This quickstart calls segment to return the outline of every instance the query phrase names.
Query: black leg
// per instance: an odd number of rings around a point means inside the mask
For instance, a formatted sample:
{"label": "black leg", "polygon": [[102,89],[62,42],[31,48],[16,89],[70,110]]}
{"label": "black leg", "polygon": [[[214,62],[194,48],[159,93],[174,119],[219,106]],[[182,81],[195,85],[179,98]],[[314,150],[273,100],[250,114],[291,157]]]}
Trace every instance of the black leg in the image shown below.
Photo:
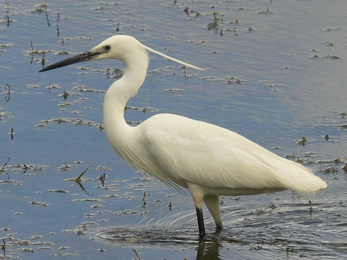
{"label": "black leg", "polygon": [[197,206],[196,209],[197,217],[199,229],[199,241],[202,242],[204,241],[205,235],[205,231],[203,215],[202,209],[199,209]]}

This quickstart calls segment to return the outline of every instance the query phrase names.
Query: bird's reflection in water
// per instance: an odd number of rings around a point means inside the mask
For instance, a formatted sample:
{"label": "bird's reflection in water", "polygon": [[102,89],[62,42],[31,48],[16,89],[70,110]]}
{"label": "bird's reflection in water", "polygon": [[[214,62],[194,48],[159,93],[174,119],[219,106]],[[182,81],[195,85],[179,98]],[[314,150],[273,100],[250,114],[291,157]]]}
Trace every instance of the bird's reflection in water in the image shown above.
{"label": "bird's reflection in water", "polygon": [[223,260],[221,259],[219,254],[219,250],[222,246],[221,241],[221,230],[217,229],[216,230],[210,237],[208,237],[206,241],[202,242],[199,243],[197,250],[197,255],[196,260]]}
{"label": "bird's reflection in water", "polygon": [[197,255],[196,260],[221,260],[221,258],[219,256],[219,250],[221,246],[222,245],[218,242],[220,241],[214,241],[212,242],[200,242],[197,251]]}

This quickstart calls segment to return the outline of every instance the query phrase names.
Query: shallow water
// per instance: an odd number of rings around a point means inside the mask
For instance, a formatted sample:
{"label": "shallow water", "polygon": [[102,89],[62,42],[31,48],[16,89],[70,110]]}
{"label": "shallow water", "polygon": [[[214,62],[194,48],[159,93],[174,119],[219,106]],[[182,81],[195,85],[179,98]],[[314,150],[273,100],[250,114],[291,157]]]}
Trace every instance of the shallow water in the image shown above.
{"label": "shallow water", "polygon": [[[1,1],[0,6],[0,71],[2,82],[0,97],[0,229],[1,259],[47,259],[61,256],[76,259],[292,259],[302,257],[309,259],[341,259],[347,254],[346,189],[346,176],[343,168],[346,164],[347,137],[345,52],[347,48],[346,1],[274,1],[133,1],[111,2],[85,1],[48,1],[46,7],[43,1]],[[330,189],[314,195],[301,195],[287,191],[266,195],[221,198],[222,217],[225,229],[216,235],[211,215],[204,211],[208,235],[206,243],[199,245],[197,241],[198,234],[194,206],[189,194],[180,194],[154,179],[135,172],[112,151],[101,128],[103,95],[115,77],[115,68],[123,70],[122,63],[113,61],[83,63],[45,73],[37,73],[42,67],[42,59],[49,64],[87,50],[113,34],[126,34],[134,36],[147,46],[179,59],[207,69],[203,72],[190,69],[185,72],[179,65],[152,54],[147,80],[137,95],[128,102],[126,119],[136,124],[156,113],[171,112],[219,125],[239,133],[281,156],[300,161],[328,183]],[[86,170],[80,185],[73,180]],[[304,146],[298,144],[304,136],[308,141]],[[98,177],[106,173],[104,186]],[[111,75],[107,77],[108,67]]]}

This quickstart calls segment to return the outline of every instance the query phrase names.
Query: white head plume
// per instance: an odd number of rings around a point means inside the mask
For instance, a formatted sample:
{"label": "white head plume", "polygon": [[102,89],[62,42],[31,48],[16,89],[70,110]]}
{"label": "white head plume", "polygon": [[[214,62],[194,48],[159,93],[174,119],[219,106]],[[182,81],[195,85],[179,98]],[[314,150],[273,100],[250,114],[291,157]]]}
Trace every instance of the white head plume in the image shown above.
{"label": "white head plume", "polygon": [[150,52],[161,56],[167,59],[178,63],[183,65],[187,67],[193,68],[199,70],[206,70],[201,68],[200,68],[196,66],[190,64],[179,60],[164,54],[160,52],[150,48],[142,44],[145,49]]}

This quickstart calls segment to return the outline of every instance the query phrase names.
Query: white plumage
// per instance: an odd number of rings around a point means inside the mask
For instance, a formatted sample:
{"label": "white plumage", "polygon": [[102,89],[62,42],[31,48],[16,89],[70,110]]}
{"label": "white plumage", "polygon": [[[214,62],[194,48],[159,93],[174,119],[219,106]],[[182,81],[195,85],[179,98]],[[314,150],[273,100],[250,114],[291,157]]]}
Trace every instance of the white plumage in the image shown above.
{"label": "white plumage", "polygon": [[204,201],[215,221],[218,229],[222,229],[222,224],[219,208],[219,195],[248,195],[278,191],[289,189],[293,191],[304,193],[312,193],[327,188],[327,184],[302,165],[282,158],[249,140],[229,130],[207,123],[172,114],[160,114],[153,116],[138,126],[132,127],[127,124],[124,118],[124,108],[128,99],[135,95],[145,79],[149,60],[146,50],[160,55],[189,67],[201,69],[170,57],[145,46],[132,37],[119,35],[111,37],[89,51],[46,67],[43,71],[53,69],[82,61],[104,59],[118,59],[124,62],[125,68],[123,77],[112,84],[105,95],[104,106],[104,122],[106,135],[112,148],[129,164],[143,172],[158,178],[166,184],[180,190],[181,186],[189,189],[196,206],[199,227],[200,241],[204,238],[205,232],[202,213],[202,205]]}

